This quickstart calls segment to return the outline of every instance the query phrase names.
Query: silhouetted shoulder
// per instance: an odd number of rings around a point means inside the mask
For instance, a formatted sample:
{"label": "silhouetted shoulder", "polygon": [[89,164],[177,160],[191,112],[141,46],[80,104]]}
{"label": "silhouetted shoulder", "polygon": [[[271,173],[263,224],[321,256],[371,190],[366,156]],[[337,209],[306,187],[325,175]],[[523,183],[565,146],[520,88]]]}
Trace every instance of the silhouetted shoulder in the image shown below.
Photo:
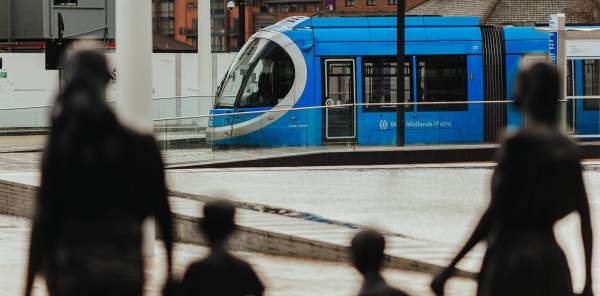
{"label": "silhouetted shoulder", "polygon": [[541,126],[522,129],[508,137],[502,144],[498,161],[508,158],[523,156],[527,155],[529,159],[538,159],[546,161],[580,161],[580,155],[579,147],[565,135],[554,128],[550,127]]}
{"label": "silhouetted shoulder", "polygon": [[380,288],[376,289],[372,289],[372,290],[361,293],[357,296],[409,296],[406,293],[398,289],[385,285]]}
{"label": "silhouetted shoulder", "polygon": [[250,265],[246,262],[234,256],[227,254],[211,255],[204,259],[191,264],[185,274],[181,284],[181,295],[220,295],[227,296],[262,295],[264,288],[262,283]]}

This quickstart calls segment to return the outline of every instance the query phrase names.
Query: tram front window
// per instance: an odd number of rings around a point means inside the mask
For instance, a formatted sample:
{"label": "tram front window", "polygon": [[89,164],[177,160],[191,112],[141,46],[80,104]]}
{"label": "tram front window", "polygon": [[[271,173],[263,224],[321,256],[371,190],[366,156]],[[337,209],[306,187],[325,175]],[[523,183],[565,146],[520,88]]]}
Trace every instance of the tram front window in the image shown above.
{"label": "tram front window", "polygon": [[292,60],[286,52],[279,46],[272,42],[264,50],[260,58],[252,67],[242,92],[239,104],[240,108],[265,107],[271,107],[276,105],[287,95],[291,88],[294,80],[294,68]]}
{"label": "tram front window", "polygon": [[264,39],[253,39],[245,46],[235,59],[229,71],[228,72],[220,90],[215,101],[215,108],[234,108],[238,92],[244,82],[244,78],[252,65],[257,59],[265,46],[270,42]]}

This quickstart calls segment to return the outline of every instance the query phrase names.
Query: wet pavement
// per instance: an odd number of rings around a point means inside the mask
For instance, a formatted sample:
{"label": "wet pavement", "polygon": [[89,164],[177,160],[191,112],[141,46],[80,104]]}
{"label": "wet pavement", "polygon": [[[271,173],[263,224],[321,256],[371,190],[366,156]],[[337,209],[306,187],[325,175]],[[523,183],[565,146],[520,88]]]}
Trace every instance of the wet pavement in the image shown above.
{"label": "wet pavement", "polygon": [[[432,167],[414,166],[403,166],[352,168],[307,168],[207,170],[175,170],[168,173],[169,184],[172,190],[212,196],[227,197],[244,202],[264,204],[305,212],[340,221],[375,226],[387,231],[415,238],[458,246],[474,225],[489,199],[489,179],[493,165],[482,163],[476,164],[437,165]],[[559,242],[567,253],[577,287],[581,286],[582,259],[577,216],[572,214],[556,226]],[[203,159],[217,160],[221,157],[246,157],[266,155],[263,149],[224,152],[220,157],[209,149],[178,150],[163,150],[166,163],[187,163]],[[37,171],[40,153],[15,153],[7,150],[0,154],[0,171]],[[600,225],[600,189],[600,172],[597,160],[587,164],[585,176],[596,230]],[[600,244],[596,243],[596,263],[599,257]],[[595,274],[600,274],[600,263],[594,266]]]}
{"label": "wet pavement", "polygon": [[[337,169],[326,168],[294,169],[176,170],[168,173],[169,184],[172,190],[212,196],[228,197],[235,200],[293,209],[314,214],[331,219],[377,227],[391,232],[416,238],[458,245],[465,239],[487,205],[489,198],[489,180],[492,172],[491,167],[476,168],[478,167],[441,167],[427,168],[414,166],[357,169],[353,168]],[[572,214],[556,225],[559,242],[567,254],[577,288],[581,286],[583,263],[577,216]],[[600,171],[587,170],[585,176],[591,203],[595,229],[600,228],[600,215],[593,215],[600,210]],[[596,255],[595,274],[600,274],[599,263]],[[595,244],[596,254],[600,254],[599,244]]]}
{"label": "wet pavement", "polygon": [[[355,294],[360,284],[360,277],[348,264],[325,262],[243,252],[236,252],[237,256],[249,261],[267,286],[267,296],[290,296],[317,295],[330,296]],[[30,221],[23,219],[4,216],[0,216],[0,289],[3,295],[22,295],[23,280],[25,277],[26,259]],[[400,287],[413,295],[431,295],[428,286],[430,279],[429,275],[417,273],[388,270],[383,274],[390,284]],[[146,295],[160,295],[160,288],[164,278],[165,271],[162,245],[157,241],[156,246],[156,256],[146,261],[148,282],[146,288]],[[208,250],[203,247],[177,243],[174,254],[176,275],[181,276],[187,266],[192,262],[205,255]],[[461,296],[474,294],[475,284],[472,280],[456,279],[449,282],[447,295]],[[42,279],[36,283],[35,296],[46,295]]]}

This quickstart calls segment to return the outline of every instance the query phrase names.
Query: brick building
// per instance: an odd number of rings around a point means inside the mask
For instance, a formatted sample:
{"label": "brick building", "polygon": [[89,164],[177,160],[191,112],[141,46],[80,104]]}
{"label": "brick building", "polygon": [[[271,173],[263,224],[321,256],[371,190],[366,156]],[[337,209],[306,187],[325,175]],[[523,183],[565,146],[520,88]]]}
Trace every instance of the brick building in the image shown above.
{"label": "brick building", "polygon": [[[395,15],[397,8],[396,9],[397,0],[323,0],[323,8],[329,13],[337,15],[353,15],[374,14]],[[406,0],[406,5],[407,9],[414,7],[426,1],[427,0]]]}
{"label": "brick building", "polygon": [[600,1],[596,0],[429,0],[408,10],[406,14],[413,15],[463,15],[476,16],[480,17],[482,25],[526,25],[547,24],[550,15],[557,13],[565,13],[567,17],[567,23],[574,24],[596,24],[600,23]]}
{"label": "brick building", "polygon": [[197,0],[174,0],[174,28],[173,33],[175,40],[193,46],[197,46],[197,21],[198,15]]}
{"label": "brick building", "polygon": [[[197,44],[197,35],[198,13],[197,0],[153,0],[153,30],[155,37],[154,45],[156,50],[180,50],[195,51]],[[225,42],[225,0],[211,0],[211,25],[212,47],[213,51],[218,52],[226,51]]]}
{"label": "brick building", "polygon": [[[321,0],[246,0],[245,27],[246,28],[245,37],[247,39],[255,32],[290,16],[311,16],[317,14],[321,9]],[[233,50],[237,49],[238,24],[239,14],[239,10],[236,8],[230,12],[226,13],[226,26],[225,31],[227,32],[226,43],[227,48]]]}

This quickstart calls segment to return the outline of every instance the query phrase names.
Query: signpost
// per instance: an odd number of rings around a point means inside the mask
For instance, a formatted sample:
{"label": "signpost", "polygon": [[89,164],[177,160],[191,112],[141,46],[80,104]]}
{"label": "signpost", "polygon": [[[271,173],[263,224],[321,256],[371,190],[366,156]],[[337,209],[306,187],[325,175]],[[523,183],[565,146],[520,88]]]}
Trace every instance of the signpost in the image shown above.
{"label": "signpost", "polygon": [[550,16],[549,29],[549,57],[551,62],[556,65],[563,78],[561,81],[561,91],[559,109],[559,118],[560,126],[563,131],[567,131],[568,128],[567,119],[566,85],[567,81],[566,82],[567,75],[565,75],[566,65],[565,42],[565,14],[555,14]]}
{"label": "signpost", "polygon": [[397,82],[397,93],[396,120],[397,142],[397,146],[404,146],[404,134],[405,106],[400,103],[405,103],[404,92],[405,94],[404,85],[404,71],[405,49],[405,17],[406,5],[405,0],[397,0],[397,66],[396,70]]}

